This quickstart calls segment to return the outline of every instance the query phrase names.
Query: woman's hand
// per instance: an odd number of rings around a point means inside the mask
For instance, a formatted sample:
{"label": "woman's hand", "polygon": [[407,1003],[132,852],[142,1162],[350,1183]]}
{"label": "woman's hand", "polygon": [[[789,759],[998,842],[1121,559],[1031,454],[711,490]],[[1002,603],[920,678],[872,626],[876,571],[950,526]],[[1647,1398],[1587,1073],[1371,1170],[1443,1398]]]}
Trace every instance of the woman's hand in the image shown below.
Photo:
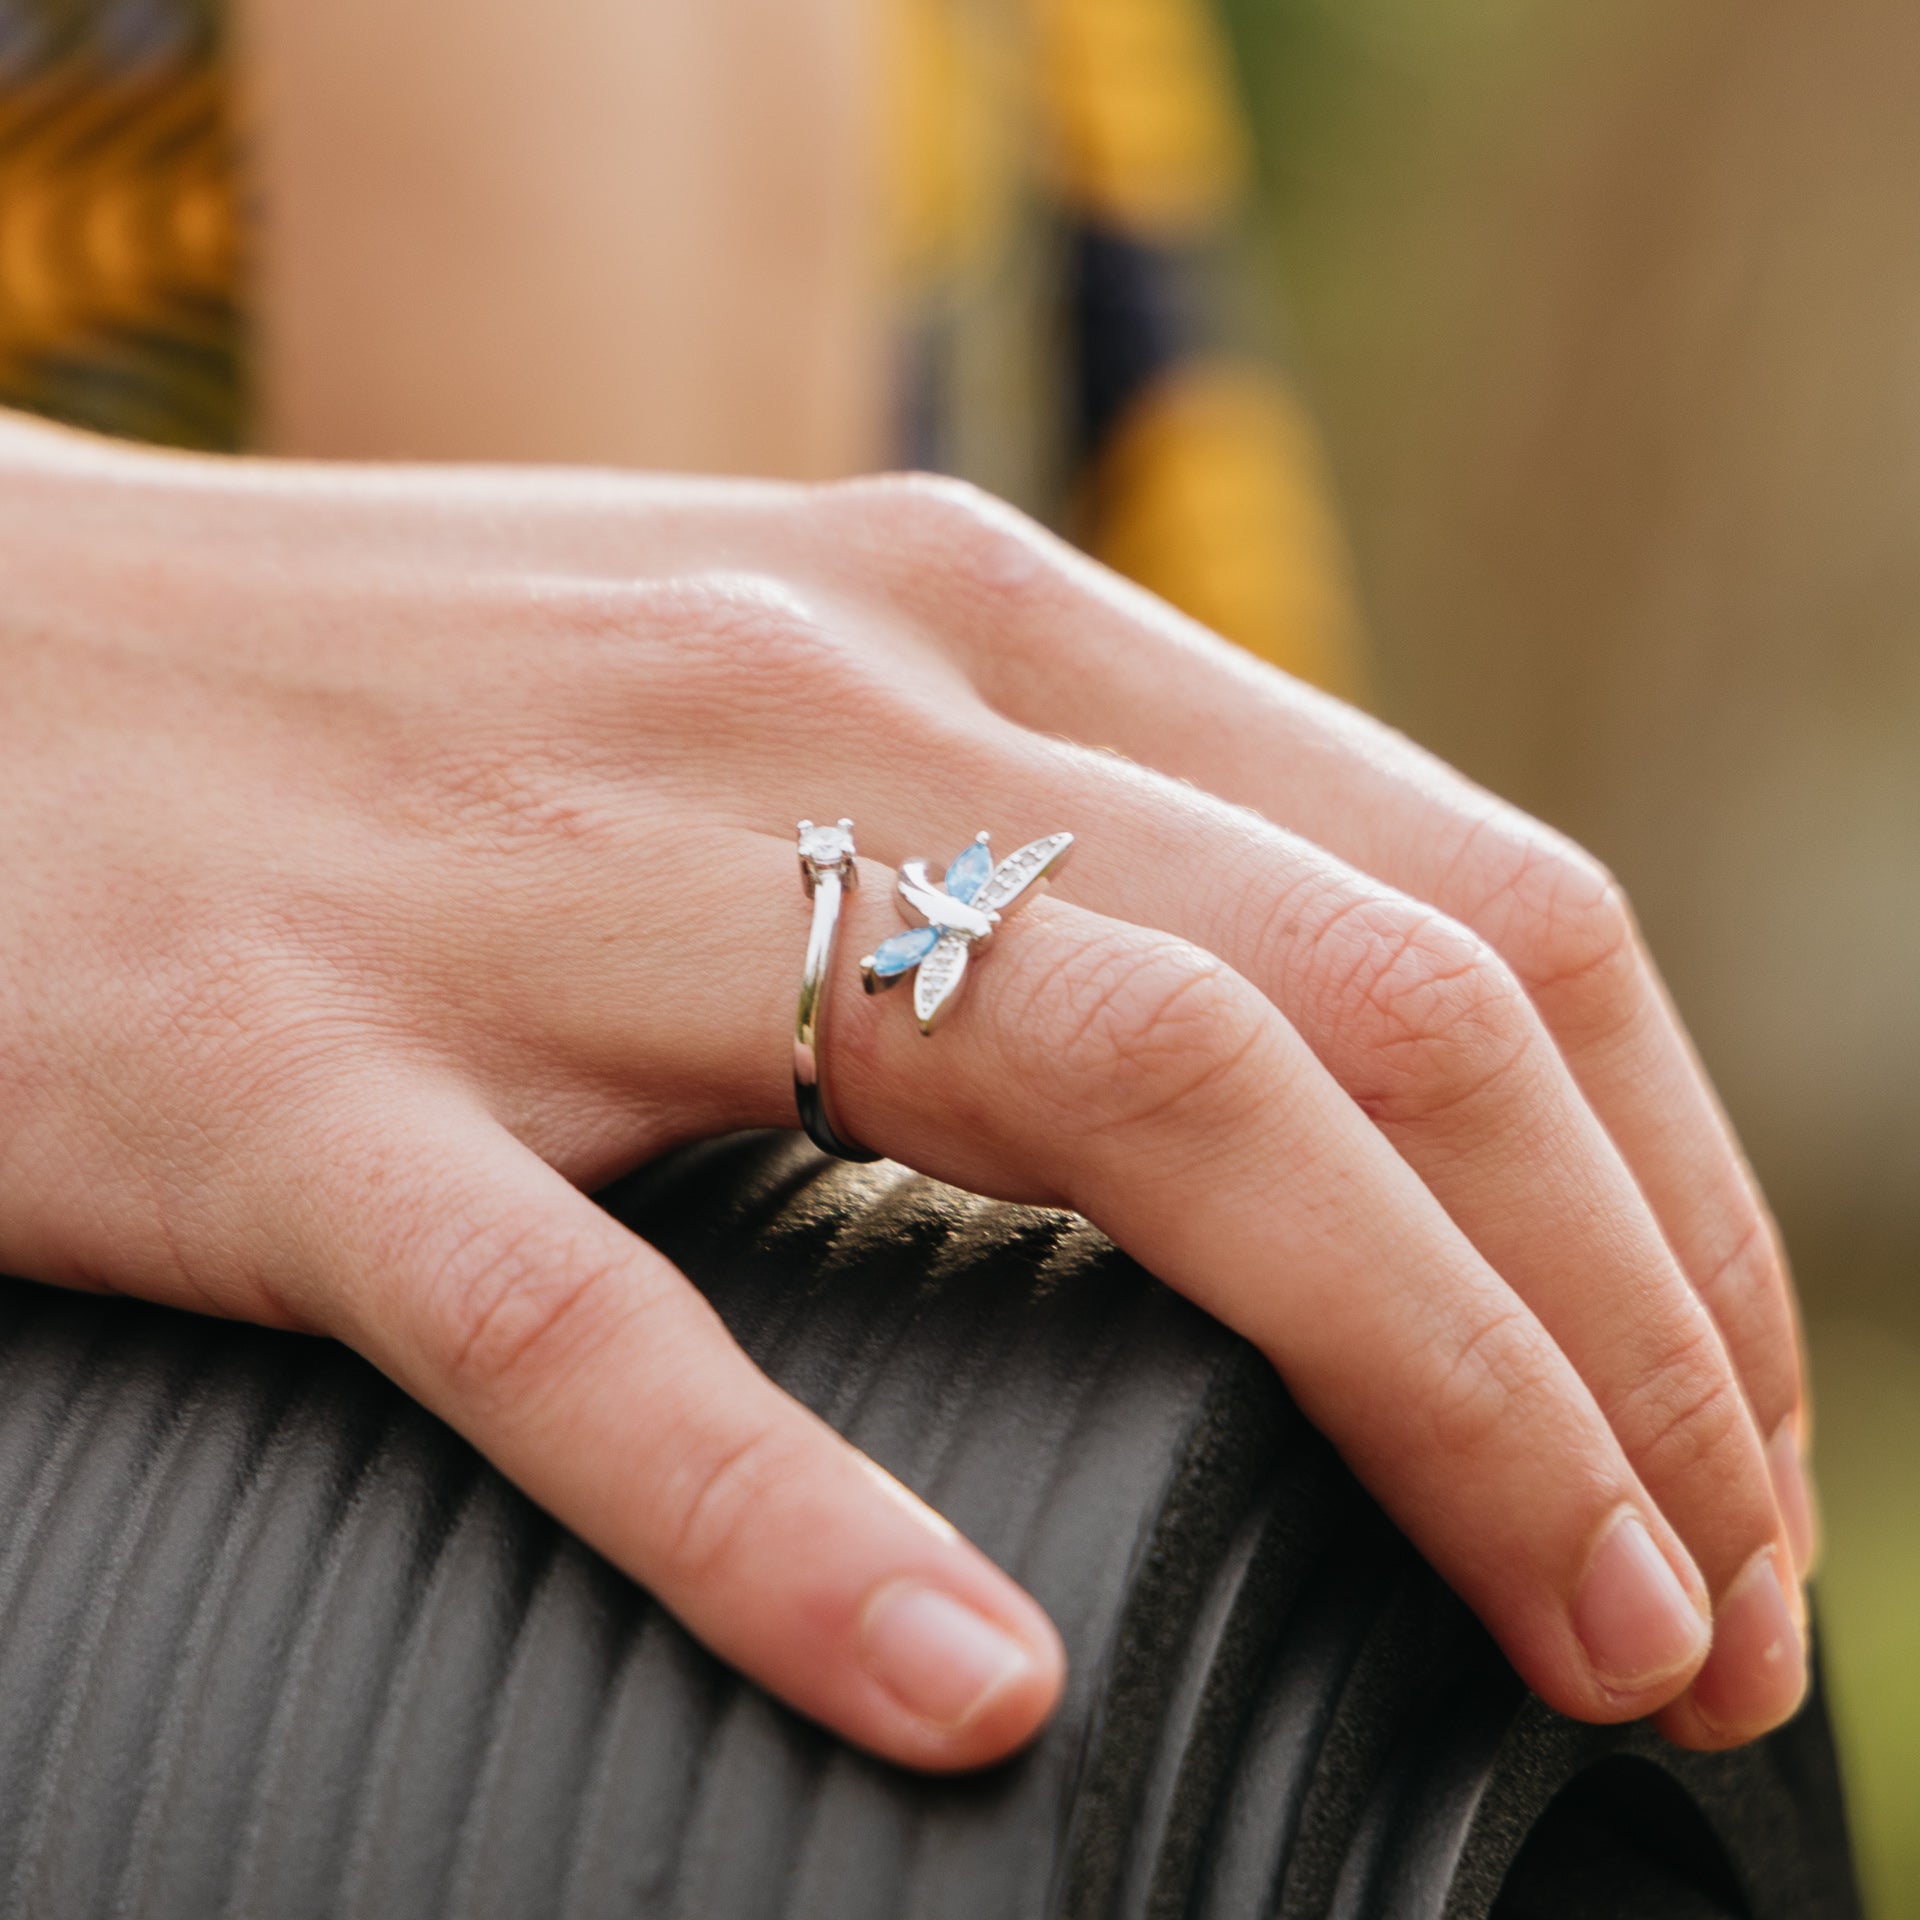
{"label": "woman's hand", "polygon": [[[1061,1685],[1060,1645],[1037,1606],[927,1509],[756,1373],[688,1282],[579,1192],[689,1136],[792,1121],[791,1024],[808,911],[795,877],[793,822],[852,815],[870,867],[848,910],[826,1073],[851,1135],[929,1172],[1002,1197],[1071,1207],[1268,1353],[1301,1403],[1554,1707],[1598,1721],[1651,1713],[1684,1745],[1728,1745],[1785,1718],[1805,1685],[1799,1588],[1812,1526],[1798,1452],[1805,1411],[1790,1293],[1773,1229],[1609,877],[1588,857],[1376,725],[1238,653],[961,487],[899,478],[815,489],[560,472],[349,470],[179,459],[0,427],[0,1268],[340,1336],[457,1426],[524,1488],[655,1591],[707,1644],[804,1711],[879,1752],[925,1768],[985,1763],[1033,1733]],[[1062,827],[1080,838],[1057,892],[1007,923],[940,1037],[856,990],[850,958],[897,928],[890,865],[955,852],[984,824],[1003,850]]]}

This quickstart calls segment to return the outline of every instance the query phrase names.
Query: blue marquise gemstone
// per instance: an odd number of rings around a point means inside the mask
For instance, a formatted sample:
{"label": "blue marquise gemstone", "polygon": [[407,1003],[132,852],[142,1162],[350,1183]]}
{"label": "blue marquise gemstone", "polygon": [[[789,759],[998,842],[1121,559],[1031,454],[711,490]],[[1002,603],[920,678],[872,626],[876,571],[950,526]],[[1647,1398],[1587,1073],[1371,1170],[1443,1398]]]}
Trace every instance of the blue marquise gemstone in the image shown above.
{"label": "blue marquise gemstone", "polygon": [[945,876],[945,890],[950,896],[964,903],[970,903],[985,884],[993,869],[992,857],[987,847],[976,841],[952,862]]}
{"label": "blue marquise gemstone", "polygon": [[880,944],[873,955],[872,970],[877,976],[889,977],[903,973],[924,959],[939,937],[938,929],[930,926],[913,929],[891,936]]}

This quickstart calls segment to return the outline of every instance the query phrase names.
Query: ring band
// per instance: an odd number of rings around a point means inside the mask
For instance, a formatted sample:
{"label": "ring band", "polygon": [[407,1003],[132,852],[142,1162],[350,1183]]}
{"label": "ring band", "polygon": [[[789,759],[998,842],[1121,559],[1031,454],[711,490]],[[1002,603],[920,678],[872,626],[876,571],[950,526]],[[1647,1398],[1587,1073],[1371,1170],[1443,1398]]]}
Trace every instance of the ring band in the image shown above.
{"label": "ring band", "polygon": [[803,819],[797,828],[801,878],[813,906],[796,1019],[793,1059],[795,1101],[801,1124],[815,1145],[831,1155],[854,1162],[872,1162],[881,1156],[842,1137],[830,1120],[820,1072],[826,1000],[844,893],[859,882],[851,820],[842,820],[835,826],[819,827]]}

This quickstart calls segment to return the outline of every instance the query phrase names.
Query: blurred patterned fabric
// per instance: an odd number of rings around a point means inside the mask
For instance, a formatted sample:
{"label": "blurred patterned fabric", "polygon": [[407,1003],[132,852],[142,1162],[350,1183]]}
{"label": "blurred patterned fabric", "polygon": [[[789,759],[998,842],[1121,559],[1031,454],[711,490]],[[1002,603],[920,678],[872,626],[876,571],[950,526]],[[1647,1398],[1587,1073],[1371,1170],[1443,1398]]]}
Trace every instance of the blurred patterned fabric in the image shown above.
{"label": "blurred patterned fabric", "polygon": [[892,0],[898,36],[896,250],[911,323],[906,442],[917,464],[967,476],[1060,527],[1101,559],[1262,656],[1341,693],[1358,693],[1363,676],[1352,594],[1314,430],[1292,387],[1273,368],[1267,343],[1237,335],[1234,244],[1253,159],[1225,39],[1207,0]]}
{"label": "blurred patterned fabric", "polygon": [[216,22],[206,0],[0,0],[0,402],[110,433],[191,448],[231,449],[243,442],[245,381],[235,297],[239,271],[236,171]]}
{"label": "blurred patterned fabric", "polygon": [[[1355,623],[1313,431],[1290,387],[1230,332],[1230,245],[1250,163],[1226,46],[1205,0],[893,0],[897,259],[907,340],[903,457],[969,478],[1015,501],[1182,608],[1282,665],[1345,692],[1358,680]],[[0,0],[0,402],[101,431],[194,449],[237,449],[247,434],[241,199],[217,0]]]}

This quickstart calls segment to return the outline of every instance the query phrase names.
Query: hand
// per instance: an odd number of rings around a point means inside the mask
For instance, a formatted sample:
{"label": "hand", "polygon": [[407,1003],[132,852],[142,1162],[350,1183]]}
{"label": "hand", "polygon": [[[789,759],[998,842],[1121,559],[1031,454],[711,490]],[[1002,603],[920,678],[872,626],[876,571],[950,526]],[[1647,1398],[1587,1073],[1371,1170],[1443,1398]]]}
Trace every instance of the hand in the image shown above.
{"label": "hand", "polygon": [[[15,426],[0,432],[0,840],[0,1268],[339,1336],[462,1430],[527,1491],[657,1593],[707,1644],[799,1708],[882,1754],[925,1768],[982,1764],[1030,1736],[1060,1688],[1060,1645],[1039,1608],[931,1512],[756,1373],[688,1282],[580,1193],[686,1137],[793,1120],[789,1041],[808,912],[795,877],[793,821],[852,815],[870,864],[844,930],[827,1076],[845,1130],[915,1167],[994,1195],[1073,1208],[1268,1354],[1300,1402],[1553,1706],[1596,1721],[1651,1713],[1682,1744],[1729,1745],[1785,1718],[1805,1686],[1798,1574],[1810,1550],[1794,1308],[1773,1229],[1611,881],[1591,859],[1371,722],[1239,654],[965,488],[892,478],[817,489],[557,472],[320,469],[151,455]],[[994,938],[945,1032],[923,1039],[905,1006],[855,991],[852,958],[897,928],[891,864],[954,853],[984,824],[1004,851],[1059,827],[1079,834],[1073,866]]]}

